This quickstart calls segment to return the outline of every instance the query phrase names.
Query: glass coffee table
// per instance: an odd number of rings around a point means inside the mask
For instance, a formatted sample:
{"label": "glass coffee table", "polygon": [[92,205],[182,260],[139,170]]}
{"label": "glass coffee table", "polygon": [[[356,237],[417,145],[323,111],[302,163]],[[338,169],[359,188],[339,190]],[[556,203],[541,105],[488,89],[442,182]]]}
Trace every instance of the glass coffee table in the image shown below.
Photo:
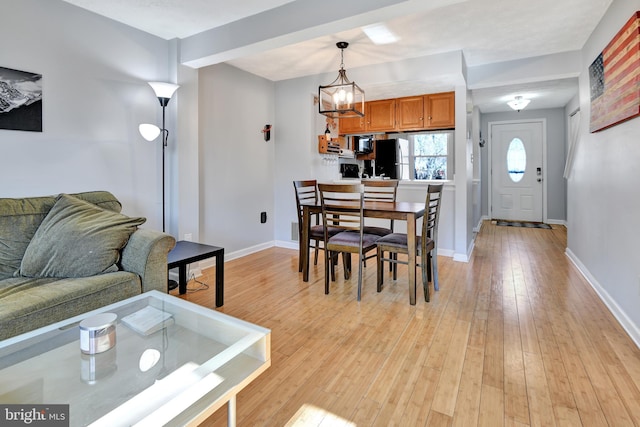
{"label": "glass coffee table", "polygon": [[[69,426],[165,425],[169,426],[198,425],[223,405],[228,404],[228,425],[235,425],[235,396],[270,366],[270,330],[156,291],[151,291],[82,315],[0,342],[0,403],[24,405],[69,404]],[[116,345],[105,352],[89,355],[81,352],[79,322],[98,313],[116,313]],[[138,323],[154,323],[157,330],[146,335],[123,322],[124,317],[135,313],[139,316]],[[168,313],[171,317],[161,323],[151,322],[152,316],[143,311],[148,306],[156,308],[155,314]]]}

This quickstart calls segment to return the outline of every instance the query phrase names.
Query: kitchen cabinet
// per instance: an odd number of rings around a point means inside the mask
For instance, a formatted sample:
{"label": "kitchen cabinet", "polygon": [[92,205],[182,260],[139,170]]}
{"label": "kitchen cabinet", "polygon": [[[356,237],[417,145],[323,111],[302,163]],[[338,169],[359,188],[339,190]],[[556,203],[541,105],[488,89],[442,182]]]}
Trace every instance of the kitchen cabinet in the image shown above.
{"label": "kitchen cabinet", "polygon": [[425,96],[415,96],[411,97],[398,98],[396,102],[397,108],[397,130],[419,130],[424,128],[424,119],[425,115],[424,110],[424,100]]}
{"label": "kitchen cabinet", "polygon": [[401,131],[411,131],[445,129],[455,128],[455,92],[440,93],[414,96],[392,99],[370,101],[365,103],[365,117],[341,118],[339,122],[339,135],[352,134],[375,133]]}
{"label": "kitchen cabinet", "polygon": [[424,96],[424,106],[425,128],[430,129],[436,129],[455,128],[455,92],[445,92],[447,93],[442,93],[427,95]]}
{"label": "kitchen cabinet", "polygon": [[365,117],[357,117],[343,118],[339,118],[339,135],[350,134],[356,134],[365,132],[366,129],[367,106],[365,102]]}
{"label": "kitchen cabinet", "polygon": [[393,99],[386,100],[372,101],[367,103],[365,116],[366,122],[366,131],[375,132],[382,132],[395,129],[396,105],[396,100]]}

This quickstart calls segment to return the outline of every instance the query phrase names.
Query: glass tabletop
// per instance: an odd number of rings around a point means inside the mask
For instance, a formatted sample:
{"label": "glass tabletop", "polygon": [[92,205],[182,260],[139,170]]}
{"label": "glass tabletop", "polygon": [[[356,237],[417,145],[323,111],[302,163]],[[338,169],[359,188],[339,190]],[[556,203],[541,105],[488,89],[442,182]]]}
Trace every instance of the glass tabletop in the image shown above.
{"label": "glass tabletop", "polygon": [[[152,291],[94,311],[0,342],[0,404],[69,404],[70,426],[153,424],[174,422],[178,425],[184,424],[205,410],[223,405],[236,385],[269,367],[269,330],[160,292]],[[81,353],[79,322],[96,314],[109,312],[117,314],[116,345],[105,352],[92,355]],[[122,320],[130,314],[143,313],[138,320],[150,320],[149,314],[140,311],[149,305],[171,316],[148,335],[136,331]]]}

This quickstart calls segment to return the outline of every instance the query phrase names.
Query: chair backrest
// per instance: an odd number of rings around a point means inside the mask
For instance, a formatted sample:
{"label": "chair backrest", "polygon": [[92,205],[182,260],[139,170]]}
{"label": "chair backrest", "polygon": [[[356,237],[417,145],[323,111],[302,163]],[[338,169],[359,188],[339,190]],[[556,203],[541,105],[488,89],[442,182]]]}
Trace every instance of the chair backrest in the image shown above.
{"label": "chair backrest", "polygon": [[397,193],[398,180],[364,180],[363,178],[362,183],[364,186],[364,200],[379,201],[386,201],[395,202]]}
{"label": "chair backrest", "polygon": [[[383,180],[363,179],[362,183],[364,186],[364,200],[369,201],[396,202],[397,189],[399,180]],[[394,219],[389,220],[390,226],[390,230],[393,231],[394,227]]]}
{"label": "chair backrest", "polygon": [[439,217],[439,212],[441,203],[443,184],[429,184],[425,204],[425,214],[423,218],[422,233],[423,238],[427,237],[437,242],[437,233]]}
{"label": "chair backrest", "polygon": [[298,226],[300,230],[302,226],[302,214],[303,216],[302,204],[306,203],[310,203],[317,204],[318,200],[317,185],[317,180],[302,180],[298,181],[293,181],[294,190],[295,190],[296,201],[298,220]]}
{"label": "chair backrest", "polygon": [[344,231],[350,230],[357,231],[362,235],[363,221],[363,204],[364,186],[361,184],[318,184],[322,209],[322,216],[326,239],[328,227],[332,227]]}

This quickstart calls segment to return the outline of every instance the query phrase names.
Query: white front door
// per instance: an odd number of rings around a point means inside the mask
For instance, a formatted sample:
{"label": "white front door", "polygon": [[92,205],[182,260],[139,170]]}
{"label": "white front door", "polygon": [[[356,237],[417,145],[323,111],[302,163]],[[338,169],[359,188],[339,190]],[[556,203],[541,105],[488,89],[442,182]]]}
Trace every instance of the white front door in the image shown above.
{"label": "white front door", "polygon": [[493,219],[543,222],[543,122],[535,122],[509,123],[505,124],[501,123],[490,124],[492,185],[491,198],[492,207],[491,215]]}

